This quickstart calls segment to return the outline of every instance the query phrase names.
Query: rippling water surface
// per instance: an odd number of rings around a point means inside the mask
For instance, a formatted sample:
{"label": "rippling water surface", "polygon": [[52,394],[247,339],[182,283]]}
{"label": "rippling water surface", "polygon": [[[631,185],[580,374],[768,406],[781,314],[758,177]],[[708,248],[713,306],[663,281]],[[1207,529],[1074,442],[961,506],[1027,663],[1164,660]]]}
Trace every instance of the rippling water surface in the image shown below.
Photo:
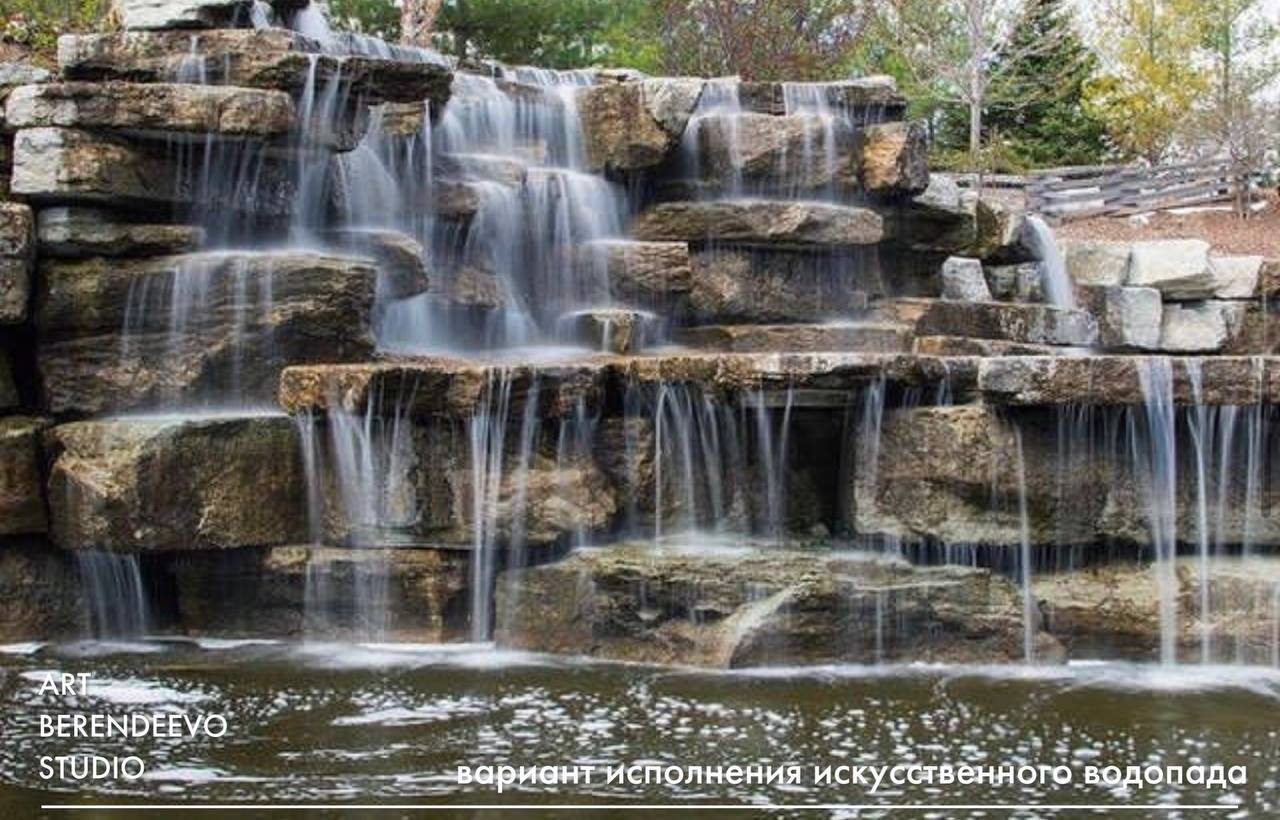
{"label": "rippling water surface", "polygon": [[[702,802],[721,804],[1209,804],[1239,807],[1222,812],[1128,811],[1125,817],[1280,817],[1280,671],[1220,667],[1167,669],[1095,663],[1048,669],[936,668],[780,670],[752,673],[711,673],[565,660],[492,651],[488,646],[299,645],[211,640],[3,647],[0,716],[0,806],[14,806],[18,816],[39,816],[45,803],[109,803],[510,804]],[[795,786],[618,786],[599,782],[572,792],[523,788],[495,795],[489,787],[459,786],[455,767],[487,764],[751,764],[918,764],[1072,764],[1080,781],[1084,765],[1240,765],[1248,768],[1248,785],[1231,789],[1163,786],[1139,790],[1075,784],[1062,790],[983,786],[909,786],[868,795],[857,786]],[[105,741],[40,738],[40,713],[162,711],[223,713],[230,724],[225,738]],[[148,764],[144,779],[71,788],[39,779],[39,756],[81,753],[136,754]],[[832,808],[775,812],[772,816],[881,817],[1038,817],[1108,816],[1108,811],[942,809],[914,813]],[[46,671],[91,673],[90,696],[76,700],[37,693]],[[462,808],[432,816],[490,817],[496,812]],[[565,817],[562,809],[546,808],[519,817]],[[72,813],[97,817],[134,816],[135,812]],[[573,817],[617,816],[600,808]],[[315,810],[313,816],[364,816]],[[408,809],[377,816],[410,816]],[[627,816],[664,816],[649,810]]]}

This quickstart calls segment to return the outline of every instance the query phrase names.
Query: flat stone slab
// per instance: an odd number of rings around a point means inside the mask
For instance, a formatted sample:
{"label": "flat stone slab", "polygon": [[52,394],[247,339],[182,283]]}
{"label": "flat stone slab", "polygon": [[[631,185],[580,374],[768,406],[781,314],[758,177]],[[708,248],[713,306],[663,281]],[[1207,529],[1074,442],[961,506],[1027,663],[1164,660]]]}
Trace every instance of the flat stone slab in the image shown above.
{"label": "flat stone slab", "polygon": [[298,91],[314,80],[319,90],[331,81],[343,83],[370,103],[430,101],[432,111],[442,110],[451,93],[452,71],[440,64],[326,53],[321,43],[286,29],[218,29],[196,32],[178,30],[117,32],[104,34],[64,35],[58,41],[58,62],[67,80],[124,80],[136,82],[180,82],[196,80],[206,84]]}
{"label": "flat stone slab", "polygon": [[[579,551],[557,563],[503,573],[496,585],[496,641],[500,647],[641,662],[722,668],[835,663],[875,663],[880,660],[973,662],[1014,660],[1022,655],[1021,600],[1011,582],[988,570],[955,566],[920,568],[903,561],[862,553],[749,548],[708,550],[692,541],[655,546],[631,544]],[[879,612],[886,627],[879,635],[872,626]]]}
{"label": "flat stone slab", "polygon": [[1098,338],[1098,327],[1093,317],[1084,311],[1063,309],[1045,305],[996,302],[962,302],[940,300],[929,303],[915,327],[919,335],[935,335],[1004,340],[1019,343],[1086,347],[1095,344]]}
{"label": "flat stone slab", "polygon": [[184,224],[140,223],[125,221],[121,215],[108,210],[88,207],[53,207],[40,210],[37,219],[37,238],[39,253],[44,256],[78,258],[95,256],[128,257],[176,254],[195,250],[204,241],[204,230],[198,227]]}
{"label": "flat stone slab", "polygon": [[639,216],[634,223],[632,232],[636,239],[647,241],[681,241],[703,243],[719,242],[754,245],[807,247],[817,249],[878,244],[884,237],[883,219],[871,209],[833,205],[825,203],[758,200],[727,200],[699,202],[676,202],[660,204]]}
{"label": "flat stone slab", "polygon": [[234,136],[278,136],[288,133],[294,124],[295,114],[292,98],[282,91],[224,86],[161,83],[113,82],[74,82],[21,86],[9,93],[5,106],[5,121],[9,129],[61,127],[123,131],[133,134],[190,134],[202,139],[209,135]]}
{"label": "flat stone slab", "polygon": [[59,127],[22,128],[14,137],[12,191],[40,204],[77,204],[118,206],[147,205],[201,205],[234,211],[250,211],[262,217],[285,217],[291,212],[297,201],[296,181],[285,162],[267,159],[261,163],[254,182],[254,196],[246,197],[242,189],[234,185],[215,185],[203,190],[188,183],[173,154],[162,145],[152,145],[120,136]]}
{"label": "flat stone slab", "polygon": [[381,394],[413,397],[407,411],[420,416],[469,417],[480,407],[487,387],[501,379],[508,380],[513,407],[522,401],[536,381],[540,413],[548,417],[571,414],[581,406],[596,407],[609,391],[667,383],[697,383],[710,392],[737,393],[746,390],[849,390],[879,379],[907,385],[933,385],[948,379],[958,393],[973,387],[977,360],[970,358],[947,359],[899,354],[838,352],[812,353],[708,353],[692,352],[645,356],[617,356],[599,354],[541,364],[511,363],[442,357],[349,365],[317,365],[290,367],[281,374],[279,404],[289,413],[333,408],[354,411],[364,408],[371,397]]}
{"label": "flat stone slab", "polygon": [[[1110,356],[1081,357],[1030,357],[983,359],[978,366],[978,387],[984,402],[995,405],[1141,405],[1147,398],[1143,390],[1143,370],[1169,363],[1173,379],[1173,401],[1182,405],[1201,403],[1212,405],[1249,405],[1280,400],[1280,357],[1193,357],[1177,358]],[[1202,388],[1197,396],[1192,375],[1198,369]]]}
{"label": "flat stone slab", "polygon": [[734,352],[803,352],[852,351],[882,353],[909,353],[914,335],[908,326],[880,323],[858,323],[832,324],[723,325],[684,328],[676,333],[678,343],[701,349]]}
{"label": "flat stone slab", "polygon": [[51,461],[48,484],[51,507],[51,538],[64,549],[101,549],[126,552],[168,550],[214,549],[296,543],[306,539],[306,487],[296,425],[284,415],[216,416],[176,415],[99,420],[61,425],[50,430],[46,439]]}

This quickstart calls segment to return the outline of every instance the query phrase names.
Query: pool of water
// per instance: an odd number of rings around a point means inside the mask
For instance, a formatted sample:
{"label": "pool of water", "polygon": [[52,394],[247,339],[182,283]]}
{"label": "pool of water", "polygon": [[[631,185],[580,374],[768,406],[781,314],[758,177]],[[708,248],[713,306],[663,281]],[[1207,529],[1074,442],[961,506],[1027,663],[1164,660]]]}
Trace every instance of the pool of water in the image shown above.
{"label": "pool of water", "polygon": [[[1215,810],[1129,810],[1124,817],[1280,817],[1280,670],[1211,666],[1179,669],[1098,663],[1055,668],[837,668],[721,673],[586,662],[494,651],[489,646],[339,645],[152,640],[129,644],[20,645],[0,648],[0,803],[16,816],[144,817],[142,809],[62,811],[40,809],[49,804],[297,804],[346,808],[302,810],[288,816],[421,816],[410,807],[381,812],[354,808],[361,805],[439,806],[443,817],[508,816],[482,805],[538,805],[519,817],[617,817],[617,806],[674,803],[744,807],[705,812],[714,816],[929,817],[933,818],[1109,816],[1108,809],[996,809],[989,806],[1065,805],[1074,806],[1211,805]],[[806,773],[800,784],[608,784],[602,776],[576,788],[525,785],[504,790],[458,783],[457,767],[488,764],[609,766],[796,764]],[[1070,786],[887,784],[873,795],[858,785],[817,784],[808,774],[814,767],[888,764],[1068,765],[1077,775]],[[42,738],[41,715],[82,713],[218,713],[227,719],[225,737],[105,739]],[[1247,767],[1247,784],[1227,788],[1164,784],[1140,789],[1080,783],[1086,765],[1214,765]],[[91,753],[138,756],[147,769],[139,780],[66,783],[41,778],[41,757]],[[40,685],[48,672],[90,674],[88,696],[39,693]],[[653,809],[629,812],[632,817],[691,816],[671,810]],[[953,806],[906,812],[890,806]],[[557,807],[565,804],[596,806],[583,812]],[[769,812],[746,807],[790,806]]]}

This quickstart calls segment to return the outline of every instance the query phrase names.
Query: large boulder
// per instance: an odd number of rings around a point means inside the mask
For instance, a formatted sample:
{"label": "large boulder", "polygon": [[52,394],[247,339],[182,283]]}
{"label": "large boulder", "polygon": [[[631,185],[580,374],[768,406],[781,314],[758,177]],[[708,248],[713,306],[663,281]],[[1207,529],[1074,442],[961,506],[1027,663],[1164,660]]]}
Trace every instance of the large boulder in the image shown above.
{"label": "large boulder", "polygon": [[586,87],[578,91],[577,104],[582,124],[588,165],[592,170],[618,172],[635,171],[660,165],[678,142],[702,93],[704,81],[690,78],[661,78],[619,83],[605,83]]}
{"label": "large boulder", "polygon": [[738,322],[774,323],[848,319],[865,311],[869,295],[881,295],[884,289],[876,265],[859,253],[814,254],[775,250],[712,247],[698,251],[691,258],[692,286],[689,292],[688,309],[692,321],[699,324]]}
{"label": "large boulder", "polygon": [[[323,541],[330,544],[379,546],[385,543],[445,546],[454,549],[474,548],[478,532],[484,531],[484,545],[502,548],[544,547],[560,543],[574,534],[608,530],[618,509],[614,491],[597,464],[588,455],[560,456],[555,440],[535,440],[527,453],[510,452],[501,458],[476,449],[465,426],[434,418],[412,424],[402,421],[401,437],[370,456],[378,466],[378,475],[352,474],[340,448],[352,446],[347,436],[364,425],[364,415],[353,417],[332,411],[326,425],[317,425],[314,447],[319,481]],[[423,380],[411,388],[425,400],[440,400],[439,390]],[[553,386],[530,384],[539,399],[554,400]],[[523,398],[513,385],[511,402],[517,403]],[[483,521],[474,521],[477,506],[485,511]],[[400,414],[411,412],[407,405],[394,408]],[[486,499],[476,503],[477,487]],[[484,378],[477,387],[484,393]],[[492,473],[495,463],[501,474]]]}
{"label": "large boulder", "polygon": [[371,228],[341,228],[325,232],[325,237],[333,242],[341,253],[370,258],[378,272],[378,298],[402,299],[426,292],[430,285],[425,250],[418,241],[399,231]]}
{"label": "large boulder", "polygon": [[[1179,661],[1270,665],[1275,661],[1277,603],[1280,593],[1280,562],[1274,556],[1245,558],[1213,557],[1205,570],[1198,559],[1181,559],[1166,577],[1172,579],[1172,600],[1176,611],[1174,645]],[[1045,616],[1045,628],[1065,645],[1073,657],[1152,661],[1162,659],[1161,567],[1119,563],[1038,577],[1034,582],[1035,595]],[[1201,612],[1206,597],[1210,608]]]}
{"label": "large boulder", "polygon": [[74,261],[49,260],[43,264],[35,319],[41,335],[36,354],[47,406],[52,412],[90,414],[110,410],[198,403],[232,394],[245,403],[269,403],[275,392],[277,375],[286,365],[322,361],[361,361],[373,355],[374,341],[371,326],[377,275],[369,261],[303,252],[222,252],[127,260],[96,258]]}
{"label": "large boulder", "polygon": [[1217,284],[1209,256],[1210,244],[1201,240],[1161,240],[1138,242],[1132,245],[1126,284],[1139,287],[1155,287],[1167,300],[1212,298]]}
{"label": "large boulder", "polygon": [[942,299],[965,302],[992,302],[992,295],[980,260],[951,257],[944,264],[941,271],[942,285]]}
{"label": "large boulder", "polygon": [[1211,260],[1212,267],[1216,283],[1213,295],[1219,299],[1253,299],[1259,294],[1260,276],[1265,260],[1262,256],[1233,256],[1231,257],[1216,257]]}
{"label": "large boulder", "polygon": [[922,193],[929,185],[928,149],[926,133],[921,123],[894,122],[867,126],[858,130],[856,152],[858,177],[863,190],[872,195],[898,197]]}
{"label": "large boulder", "polygon": [[505,572],[496,583],[496,642],[503,647],[640,662],[723,668],[841,663],[938,662],[978,663],[1017,660],[1023,657],[1023,613],[1019,595],[1008,581],[984,569],[954,567],[917,568],[905,562],[856,553],[793,552],[780,549],[702,549],[693,543],[668,547],[630,545],[579,551],[560,563]]}
{"label": "large boulder", "polygon": [[644,306],[660,306],[689,293],[692,285],[689,244],[682,242],[649,242],[606,240],[599,240],[585,244],[578,252],[577,264],[591,277],[608,281],[612,297],[626,303]]}
{"label": "large boulder", "polygon": [[938,335],[1003,340],[1022,343],[1073,346],[1091,346],[1098,338],[1097,322],[1085,311],[1058,308],[1046,305],[987,302],[966,302],[939,300],[930,302],[916,325],[919,335]]}
{"label": "large boulder", "polygon": [[1164,306],[1159,345],[1162,350],[1173,353],[1208,353],[1221,352],[1231,345],[1244,326],[1246,307],[1239,302],[1208,300],[1189,303],[1172,303]]}
{"label": "large boulder", "polygon": [[1060,244],[1068,274],[1073,281],[1082,286],[1122,286],[1127,282],[1132,245],[1128,243],[1087,240],[1062,240]]}
{"label": "large boulder", "polygon": [[807,113],[778,116],[734,112],[699,115],[690,128],[690,138],[697,153],[694,164],[698,180],[720,190],[734,189],[794,192],[828,188],[852,189],[856,184],[853,154],[853,132],[844,121]]}
{"label": "large boulder", "polygon": [[51,464],[48,482],[52,539],[61,547],[75,550],[148,551],[228,548],[298,543],[307,536],[306,485],[296,425],[286,416],[161,417],[79,422],[53,427],[46,436]]}
{"label": "large boulder", "polygon": [[207,84],[298,91],[313,83],[316,89],[330,88],[362,97],[367,103],[429,101],[432,111],[442,111],[451,94],[452,73],[447,67],[433,63],[328,53],[322,43],[283,28],[225,29],[202,31],[126,31],[101,34],[63,35],[58,40],[58,61],[66,80],[124,80],[134,82],[186,82],[196,77]]}
{"label": "large boulder", "polygon": [[32,212],[28,206],[18,203],[0,202],[0,324],[22,323],[27,317],[31,293],[31,275],[35,256],[34,223]]}
{"label": "large boulder", "polygon": [[1085,285],[1078,288],[1083,303],[1097,319],[1099,327],[1099,343],[1107,348],[1155,350],[1161,347],[1161,327],[1163,315],[1163,304],[1160,292],[1153,288]]}
{"label": "large boulder", "polygon": [[104,209],[87,207],[52,207],[40,210],[37,220],[37,241],[40,254],[44,256],[75,258],[98,256],[148,256],[181,253],[196,250],[204,239],[204,230],[192,225],[158,223],[143,223],[127,221],[121,214]]}
{"label": "large boulder", "polygon": [[239,549],[232,553],[188,552],[173,556],[167,567],[174,580],[178,622],[185,634],[333,640],[389,640],[420,643],[437,643],[468,638],[467,614],[469,601],[470,557],[465,551],[284,546],[261,549]]}
{"label": "large boulder", "polygon": [[111,136],[74,129],[44,127],[21,130],[15,135],[12,184],[12,191],[40,204],[103,204],[113,206],[202,206],[216,211],[249,212],[265,217],[284,217],[291,213],[297,202],[297,181],[286,163],[264,155],[261,162],[254,164],[254,173],[242,179],[209,178],[203,185],[182,172],[176,155],[161,144],[144,143],[119,135]]}
{"label": "large boulder", "polygon": [[135,134],[154,134],[165,136],[187,134],[204,141],[209,135],[232,136],[280,136],[288,133],[294,124],[294,105],[288,94],[280,91],[205,85],[154,83],[96,82],[68,82],[25,86],[14,89],[8,96],[5,107],[5,119],[10,129],[58,127],[119,131]]}
{"label": "large boulder", "polygon": [[0,418],[0,536],[43,533],[48,528],[44,497],[40,450],[42,433],[51,424],[48,419],[18,416]]}
{"label": "large boulder", "polygon": [[648,241],[682,241],[698,243],[730,243],[776,247],[827,248],[855,247],[876,244],[885,237],[882,217],[869,209],[814,202],[796,202],[761,200],[726,200],[697,202],[676,202],[660,204],[640,215],[633,224],[633,235],[638,239]]}

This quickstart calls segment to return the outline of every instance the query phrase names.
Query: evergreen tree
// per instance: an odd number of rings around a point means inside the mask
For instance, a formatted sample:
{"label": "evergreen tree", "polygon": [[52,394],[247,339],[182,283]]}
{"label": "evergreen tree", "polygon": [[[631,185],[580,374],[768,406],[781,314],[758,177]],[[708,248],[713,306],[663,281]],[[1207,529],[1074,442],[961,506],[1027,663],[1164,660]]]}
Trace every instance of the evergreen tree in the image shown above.
{"label": "evergreen tree", "polygon": [[1106,150],[1106,125],[1085,103],[1085,88],[1097,69],[1097,57],[1086,47],[1075,31],[1070,0],[1030,0],[1030,5],[1007,46],[996,57],[1005,63],[996,72],[985,127],[991,137],[1004,143],[1014,163],[1030,167],[1094,164],[1102,160]]}

